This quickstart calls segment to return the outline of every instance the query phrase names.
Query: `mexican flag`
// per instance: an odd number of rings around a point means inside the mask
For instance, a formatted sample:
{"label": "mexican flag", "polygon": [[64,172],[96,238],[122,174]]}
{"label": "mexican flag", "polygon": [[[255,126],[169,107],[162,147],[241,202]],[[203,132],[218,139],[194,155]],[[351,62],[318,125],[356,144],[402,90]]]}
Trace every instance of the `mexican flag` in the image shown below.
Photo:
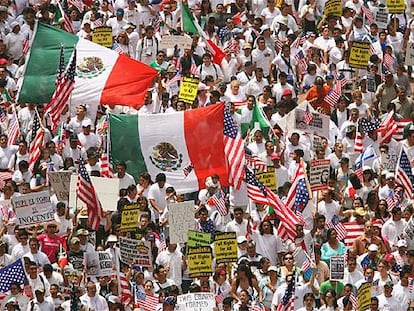
{"label": "mexican flag", "polygon": [[44,103],[49,102],[55,90],[55,80],[59,65],[60,47],[64,44],[65,60],[65,66],[68,63],[74,49],[76,48],[77,56],[77,67],[75,79],[75,87],[70,100],[72,108],[81,103],[87,104],[93,115],[99,104],[116,104],[140,108],[143,104],[143,99],[148,88],[157,74],[156,70],[149,67],[124,55],[120,55],[114,51],[45,24],[37,23],[25,69],[23,82],[18,97],[18,102],[37,103]]}
{"label": "mexican flag", "polygon": [[228,186],[228,176],[224,151],[223,133],[224,111],[224,105],[218,104],[207,107],[183,112],[176,112],[165,114],[137,115],[110,114],[109,124],[112,158],[114,162],[125,161],[127,165],[127,171],[136,178],[143,172],[149,172],[154,180],[157,174],[161,172],[166,174],[168,183],[172,184],[179,193],[186,193],[205,188],[205,179],[213,174],[219,174],[221,186]]}
{"label": "mexican flag", "polygon": [[[262,107],[257,103],[255,103],[253,110],[251,122],[249,123],[241,123],[241,127],[242,137],[246,136],[248,131],[250,130],[250,135],[252,135],[255,133],[252,133],[253,129],[261,129],[263,133],[264,139],[264,140],[268,140],[268,136],[269,130],[271,127],[269,120],[266,117]],[[239,111],[241,112],[241,108]]]}

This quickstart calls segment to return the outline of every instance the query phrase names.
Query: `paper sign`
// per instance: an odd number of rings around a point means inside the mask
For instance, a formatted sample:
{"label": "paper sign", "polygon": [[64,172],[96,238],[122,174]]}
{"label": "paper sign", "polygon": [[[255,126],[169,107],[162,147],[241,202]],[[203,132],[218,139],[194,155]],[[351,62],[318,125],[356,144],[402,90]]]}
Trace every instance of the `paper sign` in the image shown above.
{"label": "paper sign", "polygon": [[189,270],[189,275],[192,279],[193,277],[210,276],[212,273],[212,254],[210,246],[200,246],[198,247],[188,247],[187,253],[187,257]]}
{"label": "paper sign", "polygon": [[386,0],[386,6],[391,14],[399,14],[404,13],[405,9],[405,1],[403,0]]}
{"label": "paper sign", "polygon": [[199,80],[198,78],[194,78],[184,77],[181,83],[180,87],[179,96],[179,100],[183,101],[183,102],[192,104],[197,96]]}
{"label": "paper sign", "polygon": [[257,179],[270,189],[275,192],[277,191],[276,178],[275,168],[271,166],[268,166],[267,168],[267,172],[264,172],[259,170],[255,170],[255,175]]}
{"label": "paper sign", "polygon": [[110,276],[113,272],[112,268],[113,264],[109,254],[103,251],[97,251],[95,252],[86,252],[85,257],[87,273],[88,276]]}
{"label": "paper sign", "polygon": [[59,201],[69,201],[70,181],[72,173],[71,171],[60,171],[58,172],[48,172],[49,180],[56,196]]}
{"label": "paper sign", "polygon": [[186,201],[188,202],[176,203],[170,203],[168,206],[169,215],[168,213],[168,220],[170,236],[170,243],[183,243],[187,242],[188,237],[187,232],[195,228],[194,213],[193,215],[194,205],[194,201]]}
{"label": "paper sign", "polygon": [[376,92],[377,87],[376,86],[375,76],[371,74],[370,74],[368,75],[367,76],[367,91],[372,92]]}
{"label": "paper sign", "polygon": [[135,230],[138,226],[140,212],[137,204],[133,204],[131,205],[127,205],[123,207],[121,218],[121,226],[120,228],[122,232],[125,232]]}
{"label": "paper sign", "polygon": [[183,36],[179,35],[170,35],[168,36],[163,36],[161,42],[160,40],[160,44],[159,49],[164,50],[162,49],[173,48],[176,46],[180,49],[191,49],[192,43],[192,39],[190,36],[184,35]]}
{"label": "paper sign", "polygon": [[408,66],[413,66],[414,64],[414,42],[410,42],[410,40],[407,44],[406,56],[405,60],[405,64]]}
{"label": "paper sign", "polygon": [[358,306],[357,310],[367,310],[370,308],[371,302],[371,288],[372,284],[371,282],[367,282],[365,283],[364,283],[358,288],[357,293],[357,304]]}
{"label": "paper sign", "polygon": [[328,0],[325,5],[324,13],[326,16],[330,16],[341,17],[342,15],[342,1],[340,0]]}
{"label": "paper sign", "polygon": [[385,7],[378,7],[378,10],[375,16],[375,21],[379,29],[386,29],[388,24],[388,19],[389,13],[387,8]]}
{"label": "paper sign", "polygon": [[[319,113],[313,113],[313,119],[311,123],[307,125],[304,121],[305,110],[299,109],[295,109],[289,115],[287,121],[288,123],[289,133],[291,129],[295,130],[299,130],[309,134],[320,135],[318,136],[329,137],[329,127],[330,117]],[[292,127],[293,124],[293,129]]]}
{"label": "paper sign", "polygon": [[216,306],[214,295],[213,293],[191,293],[189,294],[185,294],[177,296],[177,304],[175,310],[180,311],[209,311],[213,310]]}
{"label": "paper sign", "polygon": [[120,244],[120,249],[121,261],[129,265],[133,263],[142,267],[152,267],[152,261],[151,242],[132,239],[121,237],[119,238]]}
{"label": "paper sign", "polygon": [[370,50],[371,48],[370,43],[366,42],[353,42],[350,50],[349,63],[350,67],[362,69],[366,69],[367,68],[370,56]]}
{"label": "paper sign", "polygon": [[328,188],[327,183],[329,178],[330,172],[330,160],[326,159],[327,160],[317,160],[311,161],[310,170],[310,177],[309,181],[310,185],[312,191],[323,190]]}
{"label": "paper sign", "polygon": [[92,40],[92,42],[96,43],[100,45],[108,48],[112,48],[113,43],[112,32],[112,27],[108,26],[101,26],[103,27],[98,27],[93,29]]}
{"label": "paper sign", "polygon": [[31,193],[19,196],[14,196],[12,199],[12,204],[14,207],[16,215],[16,224],[22,227],[32,226],[37,223],[43,224],[54,220],[54,210],[51,202],[50,201],[50,196],[49,191],[41,191],[43,192]]}
{"label": "paper sign", "polygon": [[209,233],[205,233],[192,230],[188,230],[188,241],[187,245],[190,247],[201,246],[209,246],[211,242],[211,234]]}
{"label": "paper sign", "polygon": [[340,281],[344,279],[345,260],[344,256],[332,256],[330,259],[330,279]]}
{"label": "paper sign", "polygon": [[229,262],[236,262],[238,258],[238,250],[236,232],[229,232],[227,233],[219,233],[215,235],[214,245],[214,249],[216,261],[216,263]]}

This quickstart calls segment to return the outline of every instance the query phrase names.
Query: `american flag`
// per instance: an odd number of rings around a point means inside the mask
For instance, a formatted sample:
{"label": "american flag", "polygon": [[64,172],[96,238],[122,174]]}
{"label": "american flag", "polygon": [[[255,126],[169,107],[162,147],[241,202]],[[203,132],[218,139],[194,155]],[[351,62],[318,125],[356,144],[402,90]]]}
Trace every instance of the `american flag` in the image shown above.
{"label": "american flag", "polygon": [[380,122],[378,118],[374,117],[375,118],[366,119],[368,118],[362,118],[359,120],[359,124],[362,129],[364,132],[365,133],[369,133],[369,132],[377,130],[380,126]]}
{"label": "american flag", "polygon": [[223,302],[225,298],[222,289],[221,291],[221,286],[218,286],[217,294],[215,294],[215,300],[217,304],[219,304],[223,303]]}
{"label": "american flag", "polygon": [[294,56],[294,58],[298,64],[300,69],[301,69],[301,73],[302,73],[306,72],[307,68],[307,65],[306,58],[302,50],[299,50]]}
{"label": "american flag", "polygon": [[85,4],[81,1],[83,0],[68,0],[68,4],[69,6],[73,6],[77,8],[77,9],[81,14],[84,10]]}
{"label": "american flag", "polygon": [[24,269],[22,259],[18,259],[18,260],[2,269],[0,269],[0,293],[4,293],[8,292],[12,283],[24,284],[28,282]]}
{"label": "american flag", "polygon": [[68,102],[75,85],[76,61],[76,50],[74,50],[70,61],[67,69],[62,80],[61,80],[57,86],[55,91],[50,101],[45,108],[45,112],[50,116],[52,124],[52,130],[55,130],[58,126],[61,114]]}
{"label": "american flag", "polygon": [[330,105],[331,109],[335,109],[336,106],[339,99],[342,94],[342,89],[348,82],[349,81],[344,78],[343,79],[337,80],[334,89],[326,96],[325,97],[324,101],[328,103]]}
{"label": "american flag", "polygon": [[117,42],[114,42],[113,47],[112,45],[112,50],[113,50],[119,54],[124,54],[124,51],[123,50]]}
{"label": "american flag", "polygon": [[240,53],[240,49],[239,42],[237,41],[233,38],[231,38],[231,39],[227,41],[224,47],[224,51],[229,53],[233,53],[233,54],[237,55]]}
{"label": "american flag", "polygon": [[254,169],[256,169],[265,172],[267,171],[267,166],[258,156],[253,154],[251,150],[249,148],[245,147],[245,154],[246,164],[249,168]]}
{"label": "american flag", "polygon": [[159,300],[158,297],[153,296],[151,295],[147,295],[143,292],[138,290],[135,294],[136,306],[137,308],[141,308],[145,311],[155,311],[157,308]]}
{"label": "american flag", "polygon": [[200,71],[198,69],[197,65],[194,63],[192,63],[190,67],[190,71],[189,69],[190,74],[191,74],[195,76],[200,76]]}
{"label": "american flag", "polygon": [[166,87],[168,87],[172,85],[177,82],[181,81],[182,79],[182,78],[181,74],[177,73],[174,77],[166,82]]}
{"label": "american flag", "polygon": [[93,28],[97,28],[103,26],[104,26],[104,25],[101,20],[102,19],[98,19],[94,21],[93,24]]}
{"label": "american flag", "polygon": [[293,277],[291,282],[288,284],[285,292],[281,302],[279,304],[277,308],[277,311],[293,311],[294,309],[295,288],[295,277]]}
{"label": "american flag", "polygon": [[232,17],[233,20],[235,24],[239,24],[242,23],[242,22],[247,20],[246,14],[247,12],[246,10],[242,12],[239,12]]}
{"label": "american flag", "polygon": [[361,6],[361,13],[363,16],[364,14],[366,18],[369,23],[370,24],[374,22],[374,18],[370,9],[363,3]]}
{"label": "american flag", "polygon": [[399,207],[399,196],[396,194],[395,196],[394,193],[392,190],[389,190],[389,192],[385,199],[387,203],[388,209],[388,211],[390,211],[395,207]]}
{"label": "american flag", "polygon": [[397,125],[394,119],[394,112],[395,111],[391,110],[383,121],[378,131],[381,133],[381,139],[380,144],[382,144],[386,143],[390,140],[396,131],[397,133]]}
{"label": "american flag", "polygon": [[350,295],[350,299],[352,306],[352,310],[358,310],[357,298],[353,292]]}
{"label": "american flag", "polygon": [[309,106],[307,103],[306,108],[304,115],[304,122],[308,125],[313,121],[314,117],[312,113],[309,108]]}
{"label": "american flag", "polygon": [[131,290],[130,285],[124,273],[120,273],[119,276],[119,281],[121,292],[121,303],[125,306],[129,306],[132,304],[133,300],[133,298]]}
{"label": "american flag", "polygon": [[306,37],[304,36],[299,36],[292,42],[291,47],[294,48],[299,48],[305,43],[306,39]]}
{"label": "american flag", "polygon": [[281,220],[280,229],[278,233],[281,237],[283,239],[289,238],[293,240],[296,236],[296,226],[299,222],[299,221],[295,213],[284,205],[277,195],[276,195],[268,188],[263,185],[254,175],[249,169],[245,170],[246,177],[245,182],[246,180],[247,192],[248,196],[252,201],[264,204],[273,207],[275,212]]}
{"label": "american flag", "polygon": [[31,131],[32,131],[29,149],[29,169],[33,174],[34,168],[34,166],[41,153],[41,148],[43,145],[44,131],[42,127],[41,126],[37,113],[35,113]]}
{"label": "american flag", "polygon": [[364,234],[364,223],[359,223],[354,221],[352,222],[347,222],[343,223],[347,232],[344,242],[347,247],[352,247],[354,240],[358,237]]}
{"label": "american flag", "polygon": [[102,117],[99,121],[97,125],[96,132],[98,135],[102,135],[106,133],[108,129],[109,123],[108,121],[109,117],[107,113],[106,115]]}
{"label": "american flag", "polygon": [[63,7],[62,4],[59,2],[57,2],[58,9],[62,17],[64,18],[63,29],[64,30],[68,32],[73,34],[74,32],[73,25],[71,20],[69,16],[68,6],[67,1],[63,1]]}
{"label": "american flag", "polygon": [[306,257],[303,263],[302,264],[301,269],[304,274],[308,269],[312,268],[311,267],[311,263],[308,257],[306,255]]}
{"label": "american flag", "polygon": [[238,132],[238,128],[234,122],[230,114],[227,109],[224,109],[224,126],[223,130],[224,142],[224,151],[227,161],[229,168],[229,179],[231,184],[233,184],[236,189],[239,189],[243,180],[244,176],[245,166],[244,167],[245,159],[244,144],[242,138]]}
{"label": "american flag", "polygon": [[358,126],[356,133],[355,141],[354,146],[354,152],[361,153],[363,150],[363,137],[361,133],[361,126]]}
{"label": "american flag", "polygon": [[302,212],[308,203],[309,199],[309,194],[307,188],[305,177],[305,172],[302,163],[300,163],[296,171],[295,177],[289,190],[287,197],[286,203],[286,207],[291,210],[298,211]]}
{"label": "american flag", "polygon": [[7,116],[3,109],[1,107],[0,110],[0,123],[5,123],[7,120]]}
{"label": "american flag", "polygon": [[[0,172],[0,189],[3,189],[5,185],[6,181],[11,180],[12,178],[12,173],[10,172]],[[8,219],[8,217],[3,219],[6,219],[4,220]]]}
{"label": "american flag", "polygon": [[391,69],[393,66],[395,61],[394,60],[393,56],[387,53],[386,52],[383,56],[383,62],[384,66],[385,66],[389,69]]}
{"label": "american flag", "polygon": [[159,240],[158,253],[159,253],[166,249],[167,247],[166,241],[165,238],[164,233],[160,233],[159,236]]}
{"label": "american flag", "polygon": [[65,70],[64,50],[64,47],[65,46],[61,45],[60,50],[59,63],[58,70],[55,81],[55,86],[57,87],[63,79],[64,78]]}
{"label": "american flag", "polygon": [[329,220],[326,222],[326,226],[329,228],[334,228],[337,233],[337,240],[340,241],[344,239],[346,237],[347,233],[345,226],[340,222],[338,215],[334,215],[331,220]]}
{"label": "american flag", "polygon": [[27,35],[23,41],[23,47],[22,52],[23,56],[27,55],[27,53],[28,53],[30,49],[30,45],[29,34],[27,34]]}
{"label": "american flag", "polygon": [[113,178],[113,169],[110,159],[109,161],[108,153],[104,152],[103,152],[100,159],[100,176],[102,177]]}
{"label": "american flag", "polygon": [[183,172],[186,178],[192,171],[193,171],[194,167],[192,163],[191,162],[189,163],[183,168]]}
{"label": "american flag", "polygon": [[281,50],[284,43],[282,40],[277,37],[274,42],[275,44],[276,49],[279,51]]}
{"label": "american flag", "polygon": [[404,190],[405,195],[410,199],[414,199],[414,187],[413,189],[414,181],[414,177],[412,172],[412,168],[406,153],[403,148],[402,148],[400,153],[395,177],[397,182],[399,182],[402,186]]}
{"label": "american flag", "polygon": [[76,192],[79,199],[86,204],[88,213],[89,226],[93,229],[97,231],[99,228],[100,223],[103,216],[103,210],[100,202],[95,192],[95,190],[90,178],[86,170],[85,164],[83,159],[80,159],[79,168],[77,187]]}
{"label": "american flag", "polygon": [[215,207],[216,205],[217,210],[221,216],[225,216],[228,214],[228,210],[226,207],[225,199],[225,195],[223,191],[222,190],[218,190],[212,197],[212,200]]}
{"label": "american flag", "polygon": [[403,133],[404,129],[408,124],[412,123],[412,119],[407,118],[405,119],[399,119],[395,120],[397,124],[397,130],[394,134],[393,138],[398,141],[403,140]]}
{"label": "american flag", "polygon": [[154,32],[156,33],[159,33],[161,29],[161,26],[164,22],[160,14],[159,13],[151,20],[151,24],[154,28]]}

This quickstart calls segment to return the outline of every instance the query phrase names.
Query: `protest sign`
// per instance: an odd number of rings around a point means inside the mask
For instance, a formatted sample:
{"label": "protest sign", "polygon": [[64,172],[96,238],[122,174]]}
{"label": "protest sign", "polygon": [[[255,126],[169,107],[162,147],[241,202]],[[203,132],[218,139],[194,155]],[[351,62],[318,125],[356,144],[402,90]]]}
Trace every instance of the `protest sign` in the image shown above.
{"label": "protest sign", "polygon": [[14,207],[16,215],[17,223],[15,223],[21,227],[31,226],[37,223],[41,223],[43,224],[54,220],[54,210],[51,202],[50,201],[50,196],[49,191],[43,191],[41,192],[35,192],[18,196],[14,196],[12,199],[12,204]]}
{"label": "protest sign", "polygon": [[181,83],[180,87],[179,96],[179,100],[183,101],[183,102],[192,104],[197,95],[198,89],[199,79],[197,78],[184,77]]}
{"label": "protest sign", "polygon": [[108,26],[102,26],[93,29],[92,40],[95,43],[108,48],[112,48],[113,43],[112,34],[112,27]]}
{"label": "protest sign", "polygon": [[361,285],[357,290],[357,306],[358,306],[357,310],[367,310],[370,308],[371,302],[371,289],[372,283],[370,282],[366,282]]}
{"label": "protest sign", "polygon": [[132,205],[127,205],[123,208],[121,216],[121,225],[120,230],[123,232],[134,230],[137,228],[139,220],[140,212],[137,204],[130,204]]}
{"label": "protest sign", "polygon": [[407,44],[406,54],[405,63],[408,66],[413,66],[414,64],[414,42],[410,42],[410,40]]}
{"label": "protest sign", "polygon": [[96,251],[94,252],[86,252],[85,255],[86,267],[88,276],[110,276],[113,272],[112,268],[113,264],[109,253],[102,251]]}
{"label": "protest sign", "polygon": [[61,171],[57,172],[51,171],[52,172],[48,172],[48,175],[50,183],[58,200],[61,201],[69,201],[70,181],[72,173],[71,171]]}
{"label": "protest sign", "polygon": [[229,232],[225,233],[219,233],[215,235],[214,242],[214,250],[216,261],[216,263],[229,262],[236,262],[238,257],[237,237],[235,232]]}
{"label": "protest sign", "polygon": [[266,186],[273,191],[277,191],[276,178],[275,168],[271,166],[269,166],[268,165],[266,173],[260,170],[255,169],[255,174],[256,178]]}
{"label": "protest sign", "polygon": [[192,43],[192,39],[190,36],[186,35],[171,35],[167,36],[163,36],[161,42],[160,40],[160,44],[159,49],[175,48],[176,45],[178,49],[191,49]]}
{"label": "protest sign", "polygon": [[190,247],[201,246],[209,246],[211,242],[211,234],[209,233],[205,233],[192,230],[188,230],[187,234],[188,239],[188,243],[186,244]]}
{"label": "protest sign", "polygon": [[69,261],[72,265],[74,270],[76,270],[79,275],[83,272],[84,258],[84,254],[85,253],[81,252],[78,254],[72,254],[72,255],[68,257]]}
{"label": "protest sign", "polygon": [[386,6],[388,9],[389,13],[394,14],[400,14],[404,13],[406,7],[405,5],[405,1],[403,0],[386,0]]}
{"label": "protest sign", "polygon": [[214,295],[213,293],[191,293],[189,294],[185,294],[177,296],[177,302],[175,310],[180,311],[209,311],[213,310],[216,305]]}
{"label": "protest sign", "polygon": [[413,242],[414,240],[414,220],[411,216],[405,227],[403,230],[404,236],[408,243]]}
{"label": "protest sign", "polygon": [[295,109],[289,115],[287,119],[287,124],[289,132],[297,130],[310,134],[318,135],[325,137],[329,137],[329,127],[330,117],[319,113],[313,113],[313,119],[310,124],[306,124],[306,122],[304,122],[304,118],[305,110],[299,109]]}
{"label": "protest sign", "polygon": [[312,191],[323,190],[328,188],[327,184],[329,177],[330,173],[330,162],[329,158],[324,160],[315,160],[311,161],[310,166],[310,177],[309,181],[310,185]]}
{"label": "protest sign", "polygon": [[379,29],[386,29],[388,24],[388,19],[389,13],[387,8],[385,7],[378,7],[378,10],[375,16],[375,21]]}
{"label": "protest sign", "polygon": [[194,207],[194,201],[186,201],[188,202],[174,203],[169,203],[168,208],[169,213],[168,216],[168,220],[170,236],[170,243],[184,243],[188,241],[187,232],[195,228],[195,224],[193,211]]}
{"label": "protest sign", "polygon": [[368,74],[367,77],[367,91],[375,93],[377,88],[376,85],[375,76],[371,74]]}
{"label": "protest sign", "polygon": [[330,258],[330,279],[340,281],[344,279],[345,260],[344,256],[340,256],[336,255]]}
{"label": "protest sign", "polygon": [[328,0],[325,4],[324,13],[326,16],[330,16],[341,17],[342,15],[342,4],[341,0]]}
{"label": "protest sign", "polygon": [[187,258],[189,270],[189,276],[191,277],[210,276],[212,272],[212,254],[210,246],[199,246],[197,247],[188,247],[187,252]]}
{"label": "protest sign", "polygon": [[119,238],[120,244],[120,254],[122,262],[129,265],[133,263],[140,266],[147,267],[151,267],[152,263],[151,242],[132,239],[128,238],[121,237]]}
{"label": "protest sign", "polygon": [[371,46],[369,42],[355,42],[357,41],[353,42],[350,50],[349,63],[350,67],[362,69],[366,69],[368,65],[370,54],[371,56]]}

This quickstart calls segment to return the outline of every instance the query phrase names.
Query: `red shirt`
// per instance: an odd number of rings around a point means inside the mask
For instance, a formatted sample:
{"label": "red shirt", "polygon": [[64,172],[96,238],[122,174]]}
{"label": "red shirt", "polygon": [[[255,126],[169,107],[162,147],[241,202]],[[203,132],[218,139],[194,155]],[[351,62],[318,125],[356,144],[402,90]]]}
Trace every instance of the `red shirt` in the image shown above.
{"label": "red shirt", "polygon": [[40,250],[45,253],[48,257],[51,263],[53,263],[57,262],[57,254],[59,251],[61,243],[61,239],[57,236],[53,237],[51,237],[46,234],[42,234],[36,237],[41,244],[41,246]]}

